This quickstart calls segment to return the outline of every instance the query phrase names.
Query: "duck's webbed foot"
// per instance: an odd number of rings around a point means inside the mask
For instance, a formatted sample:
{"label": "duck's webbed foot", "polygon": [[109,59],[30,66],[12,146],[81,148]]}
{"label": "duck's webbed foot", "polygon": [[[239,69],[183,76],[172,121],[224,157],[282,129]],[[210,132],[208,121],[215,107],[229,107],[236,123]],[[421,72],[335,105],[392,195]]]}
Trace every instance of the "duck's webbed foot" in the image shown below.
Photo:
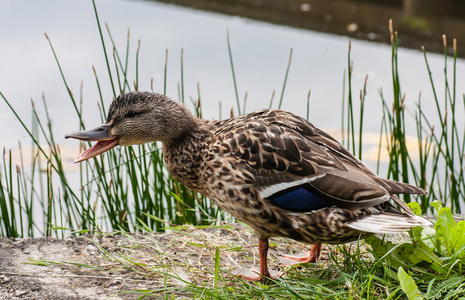
{"label": "duck's webbed foot", "polygon": [[322,244],[321,243],[317,243],[312,246],[312,248],[310,252],[304,250],[294,255],[280,255],[278,258],[280,262],[281,265],[284,266],[292,265],[304,263],[313,263],[318,261]]}
{"label": "duck's webbed foot", "polygon": [[249,270],[243,269],[236,269],[231,272],[237,276],[246,280],[253,281],[259,281],[265,283],[268,279],[273,278],[273,279],[282,277],[285,272],[269,270],[267,263],[267,254],[269,246],[267,237],[266,239],[259,239],[258,244],[260,260],[260,268],[255,267]]}
{"label": "duck's webbed foot", "polygon": [[283,276],[284,272],[280,271],[270,270],[268,270],[268,276],[264,275],[263,277],[260,273],[260,269],[256,267],[249,269],[236,269],[232,271],[233,274],[248,281],[257,282],[259,281],[264,282],[269,278],[275,279]]}

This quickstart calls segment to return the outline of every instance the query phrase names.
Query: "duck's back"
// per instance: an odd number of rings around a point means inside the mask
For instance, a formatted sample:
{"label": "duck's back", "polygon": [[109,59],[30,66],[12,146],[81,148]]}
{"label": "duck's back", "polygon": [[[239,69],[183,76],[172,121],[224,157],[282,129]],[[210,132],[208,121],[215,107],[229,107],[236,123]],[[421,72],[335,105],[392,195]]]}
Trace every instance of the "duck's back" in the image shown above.
{"label": "duck's back", "polygon": [[[288,112],[277,110],[264,110],[230,119],[219,124],[214,131],[208,143],[210,151],[217,154],[217,158],[232,158],[236,159],[238,171],[249,173],[255,178],[254,187],[265,197],[282,188],[299,186],[303,183],[310,186],[320,196],[342,207],[356,208],[369,207],[387,201],[389,197],[389,188],[387,184],[383,184],[384,180],[375,175],[371,170],[349,152],[333,138],[304,119]],[[407,192],[421,192],[421,189],[409,188]],[[409,187],[399,183],[398,187]]]}

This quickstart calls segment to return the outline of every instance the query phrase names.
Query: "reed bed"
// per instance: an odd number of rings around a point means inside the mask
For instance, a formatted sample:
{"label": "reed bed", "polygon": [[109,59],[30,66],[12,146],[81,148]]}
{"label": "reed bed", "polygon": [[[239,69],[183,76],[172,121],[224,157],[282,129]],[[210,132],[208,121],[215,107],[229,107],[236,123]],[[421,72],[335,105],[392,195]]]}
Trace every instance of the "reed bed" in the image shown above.
{"label": "reed bed", "polygon": [[[465,110],[465,95],[457,95],[456,71],[457,53],[457,42],[453,39],[452,71],[448,69],[450,58],[447,53],[448,47],[445,34],[443,38],[444,48],[444,88],[445,92],[442,98],[436,91],[437,84],[433,79],[426,51],[422,48],[423,53],[430,80],[434,103],[426,103],[436,107],[436,115],[427,115],[423,109],[425,105],[420,93],[414,107],[405,107],[406,98],[401,89],[401,76],[398,66],[398,36],[390,23],[392,54],[391,58],[392,72],[392,85],[393,97],[391,101],[385,98],[381,88],[379,92],[382,105],[380,115],[380,138],[378,148],[378,154],[377,173],[380,173],[381,155],[387,149],[389,160],[386,174],[380,174],[380,176],[398,181],[410,183],[425,189],[430,194],[419,197],[404,194],[404,201],[408,203],[414,201],[419,202],[423,213],[434,213],[431,202],[437,200],[451,208],[454,213],[461,214],[464,208],[465,190],[464,166],[465,129],[457,124]],[[355,155],[362,159],[363,147],[363,133],[364,105],[366,94],[366,77],[365,84],[360,91],[359,102],[353,99],[351,81],[353,63],[350,59],[350,45],[349,43],[347,78],[344,82],[348,87],[342,103],[342,132],[344,133],[342,143]],[[418,145],[418,153],[412,153],[409,149],[407,140],[412,129],[407,130],[408,124],[413,118],[415,126],[414,131]]]}

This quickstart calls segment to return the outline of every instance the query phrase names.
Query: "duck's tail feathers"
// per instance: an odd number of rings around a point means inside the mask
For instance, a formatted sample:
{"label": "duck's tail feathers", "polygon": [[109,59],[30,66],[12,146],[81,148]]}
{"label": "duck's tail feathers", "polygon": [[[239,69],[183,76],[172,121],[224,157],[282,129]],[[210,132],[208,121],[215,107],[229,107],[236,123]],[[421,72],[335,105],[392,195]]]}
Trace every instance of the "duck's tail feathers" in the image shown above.
{"label": "duck's tail feathers", "polygon": [[403,214],[385,213],[382,214],[370,215],[362,219],[357,220],[350,223],[347,226],[354,229],[365,232],[378,233],[400,233],[417,226],[428,227],[434,225],[429,221],[419,216]]}
{"label": "duck's tail feathers", "polygon": [[425,195],[429,194],[423,189],[409,184],[386,179],[384,179],[378,178],[381,179],[381,183],[386,190],[391,194],[414,194]]}

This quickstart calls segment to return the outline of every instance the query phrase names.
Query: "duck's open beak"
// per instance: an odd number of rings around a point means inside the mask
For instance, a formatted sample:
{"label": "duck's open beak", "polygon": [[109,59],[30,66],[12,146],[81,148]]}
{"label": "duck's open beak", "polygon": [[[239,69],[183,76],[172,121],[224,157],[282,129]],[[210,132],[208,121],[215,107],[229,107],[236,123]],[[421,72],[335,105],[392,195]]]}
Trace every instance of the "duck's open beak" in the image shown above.
{"label": "duck's open beak", "polygon": [[101,154],[120,144],[117,138],[111,135],[110,128],[109,124],[104,124],[92,130],[73,132],[66,135],[65,134],[65,138],[73,138],[85,141],[98,141],[95,145],[85,151],[75,158],[74,162],[77,163],[91,158]]}

